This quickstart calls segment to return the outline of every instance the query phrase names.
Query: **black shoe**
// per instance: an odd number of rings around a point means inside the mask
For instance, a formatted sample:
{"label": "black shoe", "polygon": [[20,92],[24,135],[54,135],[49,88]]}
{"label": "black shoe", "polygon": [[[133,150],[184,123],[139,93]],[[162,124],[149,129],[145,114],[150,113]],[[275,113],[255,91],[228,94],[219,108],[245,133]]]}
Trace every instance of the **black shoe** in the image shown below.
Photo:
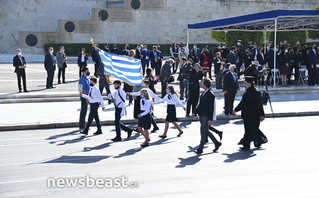
{"label": "black shoe", "polygon": [[255,140],[254,145],[256,148],[260,148],[262,144],[256,141]]}
{"label": "black shoe", "polygon": [[139,132],[138,128],[135,128],[132,130],[139,133],[140,131]]}
{"label": "black shoe", "polygon": [[51,87],[46,87],[46,89],[51,89]]}
{"label": "black shoe", "polygon": [[149,143],[143,142],[145,143],[141,144],[141,148],[142,146],[143,148],[149,146]]}
{"label": "black shoe", "polygon": [[101,128],[100,130],[98,130],[94,133],[92,134],[97,135],[103,134],[102,133]]}
{"label": "black shoe", "polygon": [[206,143],[210,142],[209,141],[207,137],[206,139]]}
{"label": "black shoe", "polygon": [[133,130],[131,129],[127,131],[128,135],[127,134],[127,138],[128,140],[131,136]]}
{"label": "black shoe", "polygon": [[222,140],[223,134],[223,133],[224,132],[220,131],[216,134],[219,136],[220,140]]}
{"label": "black shoe", "polygon": [[167,137],[166,135],[160,135],[159,137],[163,139]]}
{"label": "black shoe", "polygon": [[158,127],[154,127],[152,131],[150,132],[153,133],[155,132],[160,129]]}
{"label": "black shoe", "polygon": [[79,127],[79,130],[84,130],[85,129],[84,125],[83,127]]}
{"label": "black shoe", "polygon": [[50,87],[53,89],[57,87],[52,87],[54,86]]}
{"label": "black shoe", "polygon": [[110,139],[114,142],[119,142],[123,140],[120,138],[114,137],[116,138]]}
{"label": "black shoe", "polygon": [[200,154],[204,153],[203,152],[203,149],[202,148],[198,148],[195,152],[195,153]]}
{"label": "black shoe", "polygon": [[61,84],[60,80],[59,82],[58,80],[58,84]]}
{"label": "black shoe", "polygon": [[217,142],[215,145],[215,149],[212,151],[216,152],[222,144],[223,143]]}
{"label": "black shoe", "polygon": [[62,83],[66,83],[64,80]]}
{"label": "black shoe", "polygon": [[24,92],[30,92],[28,90],[24,90]]}
{"label": "black shoe", "polygon": [[186,117],[192,117],[188,114],[186,114]]}
{"label": "black shoe", "polygon": [[23,90],[19,90],[19,93],[23,92],[21,91]]}
{"label": "black shoe", "polygon": [[250,147],[248,146],[244,146],[239,148],[242,150],[250,150]]}
{"label": "black shoe", "polygon": [[176,136],[179,137],[183,134],[183,133],[183,131]]}
{"label": "black shoe", "polygon": [[88,129],[86,127],[84,130],[80,132],[81,134],[88,135]]}

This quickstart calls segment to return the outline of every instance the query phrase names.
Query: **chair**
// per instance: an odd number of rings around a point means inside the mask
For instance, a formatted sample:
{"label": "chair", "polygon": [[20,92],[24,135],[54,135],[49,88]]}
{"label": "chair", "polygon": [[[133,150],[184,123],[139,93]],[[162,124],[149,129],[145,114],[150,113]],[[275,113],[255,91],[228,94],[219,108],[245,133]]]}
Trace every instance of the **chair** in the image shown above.
{"label": "chair", "polygon": [[303,67],[299,68],[299,75],[298,84],[299,84],[301,80],[302,84],[306,84],[305,83],[307,77],[306,73],[307,69],[302,66]]}
{"label": "chair", "polygon": [[273,79],[276,80],[276,84],[279,84],[279,82],[281,79],[281,77],[279,69],[271,69],[272,81]]}

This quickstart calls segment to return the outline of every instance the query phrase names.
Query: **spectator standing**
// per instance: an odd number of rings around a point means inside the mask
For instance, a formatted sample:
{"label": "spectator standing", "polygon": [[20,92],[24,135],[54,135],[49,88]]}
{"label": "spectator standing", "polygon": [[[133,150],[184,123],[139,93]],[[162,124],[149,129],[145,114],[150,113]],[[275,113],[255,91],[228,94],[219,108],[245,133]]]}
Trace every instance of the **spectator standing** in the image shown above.
{"label": "spectator standing", "polygon": [[65,83],[65,70],[67,66],[66,62],[67,60],[65,52],[64,46],[60,46],[60,48],[59,52],[57,52],[56,56],[58,68],[59,72],[58,70],[58,84],[61,84],[61,79],[60,81],[61,75],[62,73],[62,83]]}
{"label": "spectator standing", "polygon": [[49,89],[56,88],[54,87],[53,86],[53,82],[54,74],[56,67],[56,60],[54,55],[53,54],[54,50],[53,47],[49,47],[48,53],[46,54],[44,62],[44,65],[47,72],[46,88]]}
{"label": "spectator standing", "polygon": [[28,92],[26,84],[26,75],[25,71],[26,65],[26,61],[24,56],[22,56],[22,51],[21,49],[17,49],[16,52],[17,55],[13,58],[13,65],[15,68],[14,72],[17,74],[18,87],[20,94],[22,91],[21,83],[21,79],[22,77],[23,85],[24,92]]}

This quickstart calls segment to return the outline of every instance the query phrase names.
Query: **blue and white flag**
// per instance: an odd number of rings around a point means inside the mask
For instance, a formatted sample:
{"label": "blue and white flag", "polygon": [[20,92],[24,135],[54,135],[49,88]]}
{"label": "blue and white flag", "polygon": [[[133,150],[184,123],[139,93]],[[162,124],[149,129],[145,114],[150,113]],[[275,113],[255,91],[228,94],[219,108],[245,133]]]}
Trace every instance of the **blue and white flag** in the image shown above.
{"label": "blue and white flag", "polygon": [[109,53],[97,48],[99,52],[101,60],[104,66],[104,72],[108,75],[110,75],[122,80],[131,85],[142,85],[141,64],[140,60],[135,59],[130,57]]}

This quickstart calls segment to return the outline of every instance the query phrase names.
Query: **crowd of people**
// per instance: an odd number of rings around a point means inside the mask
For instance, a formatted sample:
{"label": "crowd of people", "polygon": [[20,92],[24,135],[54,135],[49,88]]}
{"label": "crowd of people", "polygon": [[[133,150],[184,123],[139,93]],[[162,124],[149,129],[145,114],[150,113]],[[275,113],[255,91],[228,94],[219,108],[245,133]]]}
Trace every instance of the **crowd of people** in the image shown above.
{"label": "crowd of people", "polygon": [[[91,75],[87,66],[89,57],[84,47],[78,55],[77,64],[79,68],[79,90],[81,97],[81,108],[79,126],[82,134],[87,134],[94,118],[99,129],[93,134],[97,135],[102,134],[101,124],[99,120],[98,109],[100,105],[105,108],[102,95],[105,88],[109,104],[115,104],[115,118],[116,137],[112,141],[121,141],[121,129],[127,132],[129,139],[133,131],[137,131],[145,137],[145,142],[140,146],[144,147],[149,146],[149,130],[153,124],[153,133],[159,129],[153,116],[154,104],[167,102],[167,113],[164,132],[159,138],[166,138],[170,122],[179,130],[178,137],[184,134],[177,123],[176,110],[176,104],[181,105],[186,112],[185,117],[199,117],[201,125],[201,141],[196,153],[202,153],[203,146],[207,141],[208,136],[215,144],[214,152],[218,150],[221,144],[209,130],[214,131],[221,139],[223,134],[212,126],[212,121],[216,121],[216,108],[215,97],[211,87],[213,76],[216,83],[216,89],[222,89],[224,93],[224,115],[230,116],[241,110],[245,128],[244,138],[240,142],[245,150],[250,148],[250,142],[254,141],[256,147],[259,147],[268,140],[259,129],[259,123],[265,118],[262,106],[260,93],[256,91],[254,85],[270,85],[275,78],[276,73],[281,75],[280,83],[284,86],[294,82],[298,83],[303,66],[308,71],[308,85],[319,84],[319,62],[318,49],[315,44],[310,48],[297,42],[294,48],[285,41],[274,47],[270,41],[266,48],[258,47],[256,43],[249,42],[249,46],[243,47],[241,40],[238,40],[237,44],[229,48],[224,43],[211,50],[209,44],[201,50],[195,45],[190,49],[183,43],[179,44],[173,43],[170,48],[170,58],[165,61],[159,45],[152,46],[152,50],[148,50],[147,45],[137,45],[135,49],[130,49],[129,45],[125,45],[125,49],[121,52],[114,43],[112,50],[107,43],[103,50],[107,52],[124,55],[141,60],[141,74],[143,78],[144,86],[132,86],[124,82],[123,90],[121,87],[123,82],[117,80],[113,82],[115,92],[110,92],[110,80],[105,74],[97,51],[94,47],[90,53],[94,64],[94,77],[87,78]],[[65,73],[67,58],[62,45],[54,57],[54,50],[51,46],[45,56],[44,64],[47,74],[46,89],[52,89],[55,70],[58,64],[58,84],[65,83]],[[19,92],[22,92],[21,77],[23,81],[23,89],[27,93],[25,72],[26,62],[19,48],[13,60],[13,65],[17,74]],[[134,118],[139,120],[137,128],[131,128],[121,123],[121,117],[125,115],[126,101],[127,96],[129,105],[134,105]],[[246,91],[240,104],[235,109],[233,105],[237,90],[240,90],[238,82],[242,74],[245,76],[244,86]],[[161,82],[161,98],[159,98],[154,85]],[[179,81],[179,94],[171,84],[174,80]],[[90,105],[90,112],[87,124],[84,124],[88,105]],[[200,95],[200,84],[204,88],[205,92]],[[276,66],[279,70],[275,70],[274,61],[276,55]],[[178,72],[177,79],[173,77]]]}

